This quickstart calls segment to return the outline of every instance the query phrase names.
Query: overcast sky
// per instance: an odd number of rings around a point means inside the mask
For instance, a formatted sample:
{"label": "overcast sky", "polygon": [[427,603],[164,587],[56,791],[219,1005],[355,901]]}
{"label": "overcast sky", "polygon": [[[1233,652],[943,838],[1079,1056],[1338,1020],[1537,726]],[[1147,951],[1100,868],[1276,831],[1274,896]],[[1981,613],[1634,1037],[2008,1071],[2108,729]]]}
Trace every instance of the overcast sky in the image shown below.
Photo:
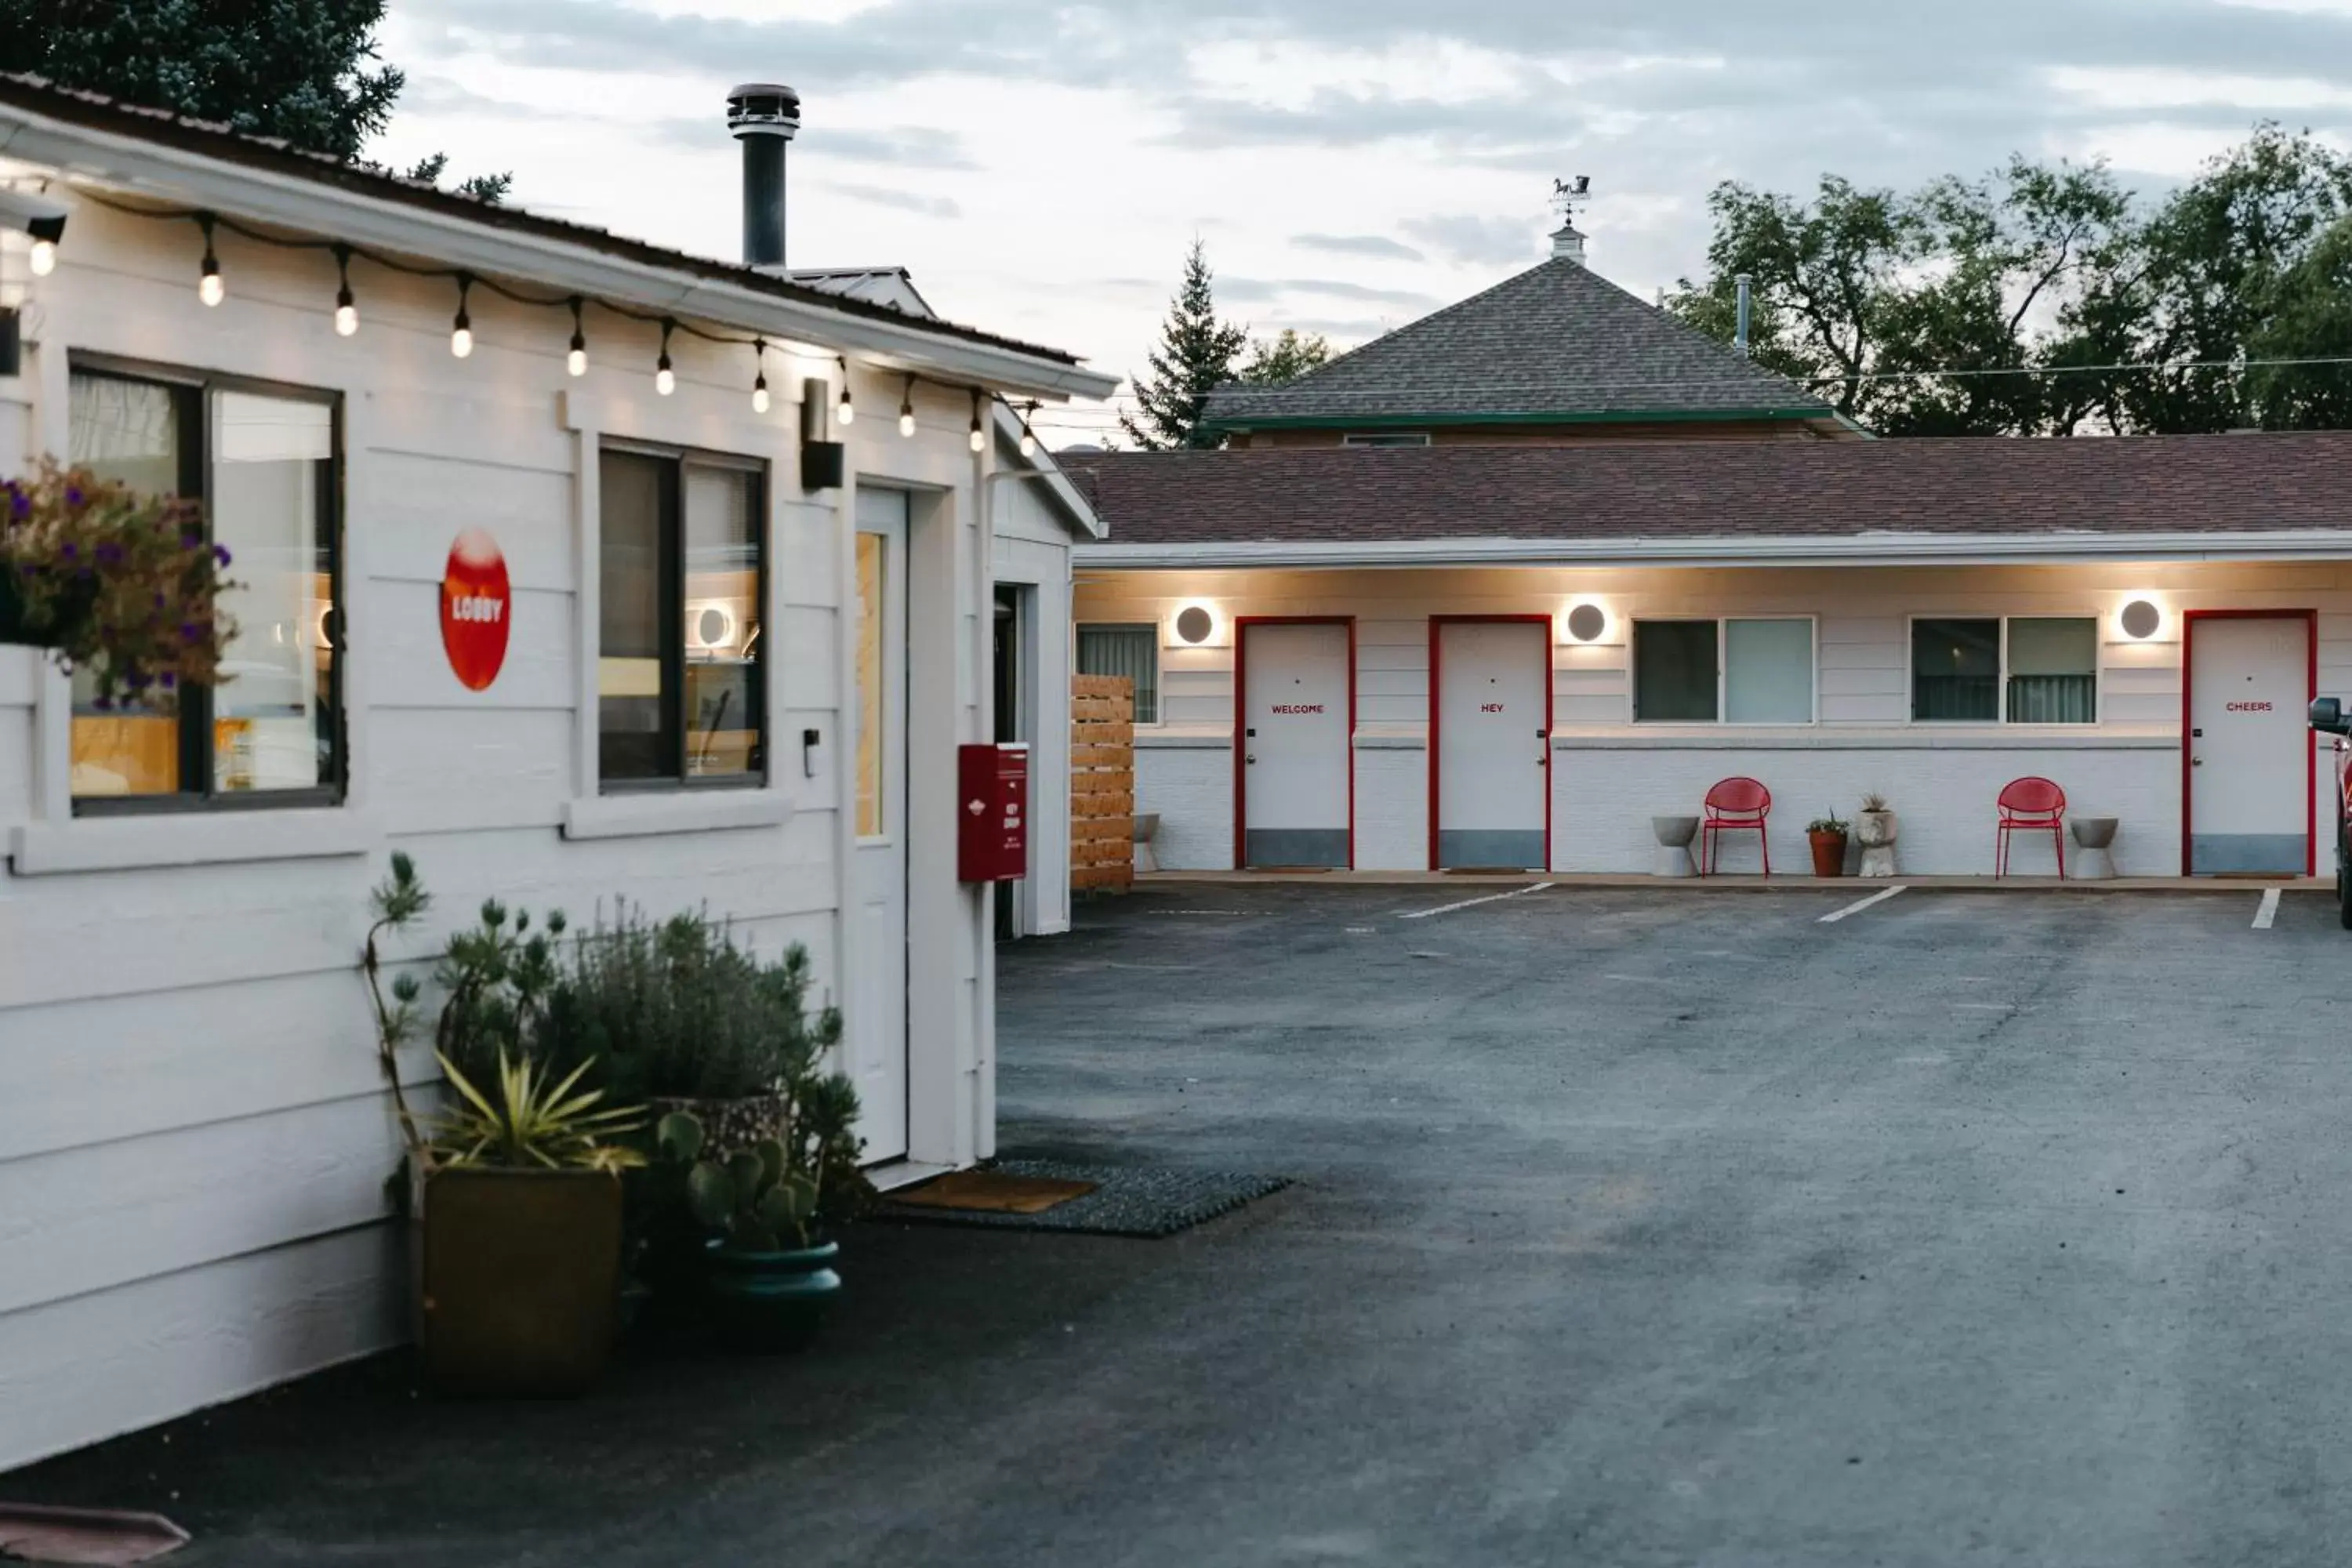
{"label": "overcast sky", "polygon": [[[2107,159],[2136,184],[2174,182],[2265,116],[2352,143],[2352,0],[393,0],[381,44],[410,82],[379,156],[448,151],[456,172],[511,169],[517,204],[703,254],[739,254],[738,164],[722,121],[726,89],[740,79],[784,80],[802,93],[804,128],[791,154],[790,258],[795,265],[901,264],[950,318],[1068,349],[1117,374],[1140,371],[1192,237],[1207,241],[1222,307],[1263,335],[1291,325],[1354,344],[1540,259],[1554,176],[1591,175],[1592,265],[1642,296],[1703,265],[1706,193],[1724,178],[1800,191],[1828,171],[1886,184],[1989,169],[2011,153]],[[1047,435],[1055,443],[1099,429],[1103,415],[1075,412]]]}

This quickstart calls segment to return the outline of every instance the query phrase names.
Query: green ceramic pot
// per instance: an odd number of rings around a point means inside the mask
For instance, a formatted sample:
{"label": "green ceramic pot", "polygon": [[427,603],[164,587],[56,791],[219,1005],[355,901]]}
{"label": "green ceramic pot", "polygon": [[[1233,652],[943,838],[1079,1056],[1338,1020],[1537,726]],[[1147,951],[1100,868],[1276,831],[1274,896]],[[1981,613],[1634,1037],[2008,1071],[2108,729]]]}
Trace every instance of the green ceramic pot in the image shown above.
{"label": "green ceramic pot", "polygon": [[784,1352],[803,1349],[814,1336],[843,1283],[832,1266],[838,1257],[839,1244],[829,1241],[812,1248],[772,1251],[740,1249],[713,1239],[708,1247],[709,1272],[707,1283],[715,1321],[722,1335],[739,1349],[764,1352]]}

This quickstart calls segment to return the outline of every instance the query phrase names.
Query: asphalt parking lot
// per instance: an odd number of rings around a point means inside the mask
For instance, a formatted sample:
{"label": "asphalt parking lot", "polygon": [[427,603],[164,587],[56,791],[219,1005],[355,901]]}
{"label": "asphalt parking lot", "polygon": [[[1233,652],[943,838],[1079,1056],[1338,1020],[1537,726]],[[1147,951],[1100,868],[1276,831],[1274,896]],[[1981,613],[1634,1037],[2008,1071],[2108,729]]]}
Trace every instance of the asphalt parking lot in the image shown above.
{"label": "asphalt parking lot", "polygon": [[0,1479],[0,1496],[165,1508],[199,1531],[194,1563],[1132,1565],[1378,1564],[2339,1564],[2352,1558],[2351,1066],[2336,1003],[2352,952],[2326,897],[2258,895],[1905,892],[1832,921],[1869,888],[1738,893],[1450,886],[1165,886],[1083,907],[1076,933],[1001,952],[1001,1105],[1006,1152],[1285,1173],[1293,1188],[1168,1241],[860,1226],[846,1244],[852,1302],[811,1355],[770,1362],[641,1352],[581,1405],[468,1406],[413,1398],[395,1360]]}

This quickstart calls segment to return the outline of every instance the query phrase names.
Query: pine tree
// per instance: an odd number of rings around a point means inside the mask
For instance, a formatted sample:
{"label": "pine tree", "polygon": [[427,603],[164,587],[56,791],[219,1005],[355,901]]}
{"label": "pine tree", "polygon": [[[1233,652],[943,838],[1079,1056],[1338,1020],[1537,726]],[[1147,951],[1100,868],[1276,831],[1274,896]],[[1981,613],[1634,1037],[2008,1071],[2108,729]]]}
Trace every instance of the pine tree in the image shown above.
{"label": "pine tree", "polygon": [[[0,0],[0,72],[32,74],[133,104],[210,121],[350,163],[358,161],[365,142],[383,131],[405,79],[397,68],[378,63],[375,37],[386,0]],[[494,203],[506,193],[506,176],[489,174],[462,183],[461,192]]]}
{"label": "pine tree", "polygon": [[1294,328],[1285,328],[1276,339],[1258,341],[1253,344],[1251,358],[1238,371],[1238,380],[1255,386],[1271,387],[1283,385],[1327,363],[1333,354],[1330,343],[1322,334],[1302,334]]}
{"label": "pine tree", "polygon": [[1248,342],[1246,328],[1221,323],[1215,312],[1212,275],[1202,242],[1196,238],[1188,256],[1182,285],[1171,302],[1160,349],[1150,354],[1150,378],[1134,385],[1139,417],[1122,416],[1120,424],[1127,436],[1146,450],[1213,449],[1223,438],[1200,427],[1205,404],[1212,390],[1233,379],[1234,361]]}

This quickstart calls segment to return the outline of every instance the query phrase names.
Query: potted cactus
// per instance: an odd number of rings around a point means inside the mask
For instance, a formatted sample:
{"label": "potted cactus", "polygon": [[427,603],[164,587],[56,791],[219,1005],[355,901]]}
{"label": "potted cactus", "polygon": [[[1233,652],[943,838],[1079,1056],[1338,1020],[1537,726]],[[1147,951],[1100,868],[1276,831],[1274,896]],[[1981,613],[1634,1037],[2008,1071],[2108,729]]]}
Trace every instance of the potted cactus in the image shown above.
{"label": "potted cactus", "polygon": [[846,1078],[836,1075],[803,1086],[785,1136],[721,1154],[706,1147],[705,1130],[691,1111],[672,1111],[656,1126],[656,1149],[665,1168],[684,1171],[685,1197],[696,1220],[708,1231],[706,1288],[722,1334],[742,1348],[768,1351],[799,1350],[812,1340],[842,1282],[835,1268],[840,1244],[824,1235],[828,1182],[838,1184],[845,1170],[854,1173],[856,1143],[849,1130],[858,1111],[855,1089]]}

